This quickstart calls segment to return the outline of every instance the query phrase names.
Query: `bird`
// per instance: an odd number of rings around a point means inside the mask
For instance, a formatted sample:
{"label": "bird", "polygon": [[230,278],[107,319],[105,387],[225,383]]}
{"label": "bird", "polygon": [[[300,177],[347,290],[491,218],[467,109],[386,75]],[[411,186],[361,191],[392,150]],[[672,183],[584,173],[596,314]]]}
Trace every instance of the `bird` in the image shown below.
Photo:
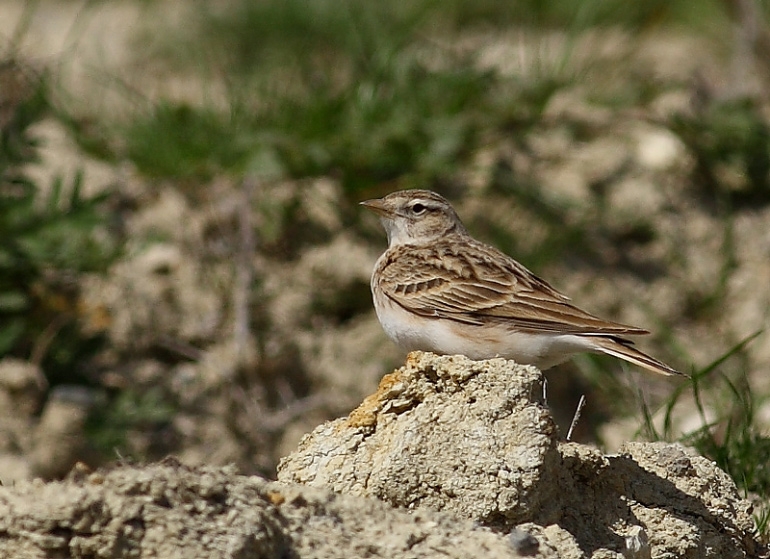
{"label": "bird", "polygon": [[430,190],[399,190],[377,199],[366,200],[359,203],[378,215],[387,235],[388,247],[376,262],[371,279],[371,288],[376,315],[386,334],[405,351],[421,350],[446,355],[462,354],[473,360],[501,357],[544,370],[561,363],[578,353],[607,354],[658,374],[669,376],[684,374],[638,349],[627,337],[649,334],[648,330],[602,319],[575,306],[571,300],[511,257],[494,247],[474,239],[469,233],[451,204],[442,196]]}

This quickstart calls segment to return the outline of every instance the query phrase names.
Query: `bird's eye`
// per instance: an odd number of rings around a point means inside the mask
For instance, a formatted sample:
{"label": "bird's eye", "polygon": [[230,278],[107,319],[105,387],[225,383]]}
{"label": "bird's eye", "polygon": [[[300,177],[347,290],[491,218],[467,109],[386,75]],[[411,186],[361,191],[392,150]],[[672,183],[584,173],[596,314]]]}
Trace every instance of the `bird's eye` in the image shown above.
{"label": "bird's eye", "polygon": [[411,208],[412,212],[416,215],[420,215],[424,213],[427,209],[428,208],[424,205],[420,203],[415,203]]}

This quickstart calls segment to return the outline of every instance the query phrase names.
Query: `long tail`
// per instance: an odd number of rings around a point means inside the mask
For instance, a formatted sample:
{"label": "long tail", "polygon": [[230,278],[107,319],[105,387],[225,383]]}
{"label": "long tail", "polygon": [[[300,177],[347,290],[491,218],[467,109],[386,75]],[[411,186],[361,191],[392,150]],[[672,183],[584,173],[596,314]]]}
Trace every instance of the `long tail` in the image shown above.
{"label": "long tail", "polygon": [[624,338],[604,336],[590,336],[590,340],[594,343],[596,352],[607,354],[624,360],[643,368],[656,373],[668,376],[678,375],[687,377],[686,374],[676,370],[664,363],[652,357],[633,347],[633,342]]}

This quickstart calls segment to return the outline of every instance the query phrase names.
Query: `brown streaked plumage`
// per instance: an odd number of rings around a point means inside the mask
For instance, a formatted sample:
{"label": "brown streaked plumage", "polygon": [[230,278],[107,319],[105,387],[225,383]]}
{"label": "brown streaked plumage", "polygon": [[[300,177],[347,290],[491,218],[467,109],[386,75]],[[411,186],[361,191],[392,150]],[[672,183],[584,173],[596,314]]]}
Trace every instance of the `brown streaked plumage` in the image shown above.
{"label": "brown streaked plumage", "polygon": [[568,298],[504,253],[471,237],[448,201],[436,193],[425,190],[407,190],[392,193],[382,199],[370,200],[360,203],[379,215],[388,237],[389,247],[379,259],[374,270],[371,283],[376,313],[386,333],[405,350],[422,350],[445,354],[463,354],[474,359],[504,357],[546,369],[580,352],[606,353],[663,375],[683,374],[637,349],[624,336],[648,334],[646,330],[601,319],[574,306]]}

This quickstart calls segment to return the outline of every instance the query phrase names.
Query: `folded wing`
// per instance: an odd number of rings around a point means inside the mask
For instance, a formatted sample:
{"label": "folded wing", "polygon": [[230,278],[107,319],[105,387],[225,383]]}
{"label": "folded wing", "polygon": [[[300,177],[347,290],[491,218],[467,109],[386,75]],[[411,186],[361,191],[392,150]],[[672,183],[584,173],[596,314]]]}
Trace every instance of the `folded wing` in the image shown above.
{"label": "folded wing", "polygon": [[444,241],[427,246],[404,245],[393,249],[399,251],[383,263],[379,276],[380,287],[390,299],[407,310],[422,316],[448,319],[463,323],[480,325],[488,323],[507,324],[513,329],[526,332],[552,332],[588,335],[633,335],[648,334],[646,330],[600,319],[572,305],[568,298],[514,260],[493,248],[478,242],[466,240],[461,243]]}

